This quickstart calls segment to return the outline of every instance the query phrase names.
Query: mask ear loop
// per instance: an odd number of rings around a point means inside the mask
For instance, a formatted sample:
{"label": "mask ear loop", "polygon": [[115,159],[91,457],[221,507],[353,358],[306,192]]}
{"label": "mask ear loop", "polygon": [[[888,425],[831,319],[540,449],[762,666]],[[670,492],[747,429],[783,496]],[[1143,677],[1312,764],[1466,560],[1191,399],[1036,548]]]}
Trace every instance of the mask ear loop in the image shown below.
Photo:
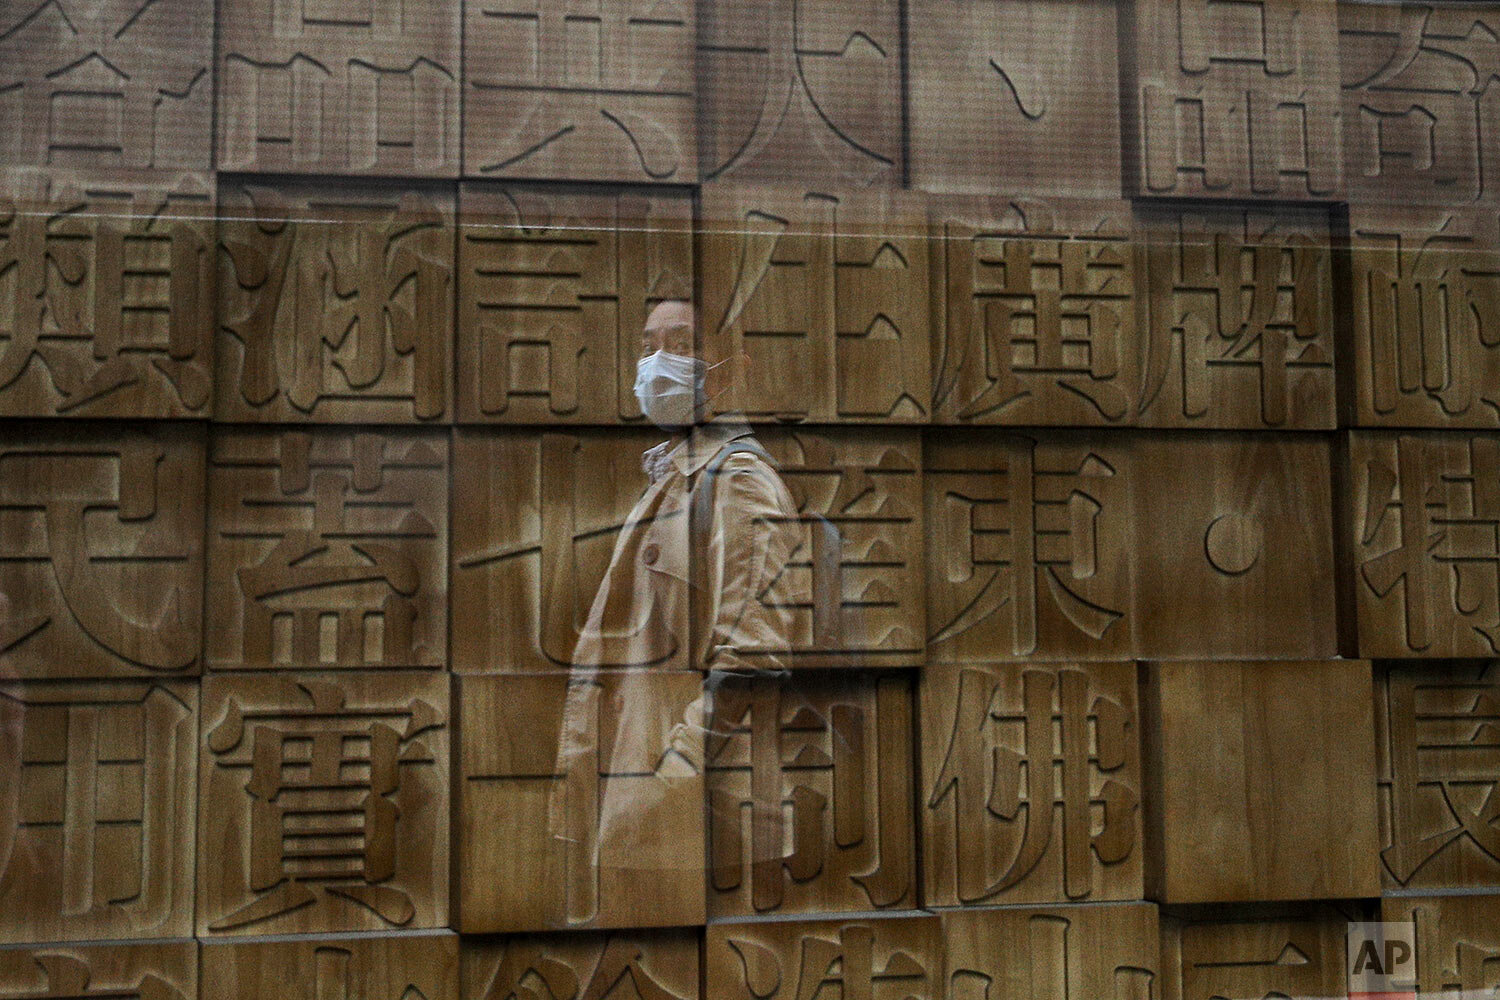
{"label": "mask ear loop", "polygon": [[[727,385],[711,396],[704,392],[700,409],[706,411],[716,400],[730,391],[733,386]],[[705,383],[708,373],[730,362],[733,358],[727,358],[706,367],[703,372]]]}

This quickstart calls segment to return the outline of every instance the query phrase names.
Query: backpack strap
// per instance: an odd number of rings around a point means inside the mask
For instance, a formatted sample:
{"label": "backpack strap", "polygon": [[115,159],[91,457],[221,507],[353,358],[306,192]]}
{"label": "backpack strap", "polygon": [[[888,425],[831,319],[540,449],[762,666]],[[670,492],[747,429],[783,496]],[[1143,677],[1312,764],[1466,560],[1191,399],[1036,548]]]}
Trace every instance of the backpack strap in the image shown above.
{"label": "backpack strap", "polygon": [[739,454],[750,454],[764,461],[774,469],[778,466],[770,454],[757,442],[747,439],[739,439],[728,443],[715,454],[704,468],[693,496],[690,522],[694,545],[692,552],[705,553],[707,537],[713,514],[716,478],[729,458]]}

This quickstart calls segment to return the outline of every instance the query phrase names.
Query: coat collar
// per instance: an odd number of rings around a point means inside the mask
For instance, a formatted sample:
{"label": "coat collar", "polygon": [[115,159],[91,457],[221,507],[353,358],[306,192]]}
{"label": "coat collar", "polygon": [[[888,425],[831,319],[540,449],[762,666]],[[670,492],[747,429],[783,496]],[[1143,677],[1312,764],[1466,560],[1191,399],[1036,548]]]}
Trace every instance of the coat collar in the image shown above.
{"label": "coat collar", "polygon": [[643,453],[643,465],[654,482],[666,471],[665,466],[668,461],[685,477],[690,477],[701,471],[719,451],[732,442],[752,436],[753,431],[743,419],[731,418],[695,426],[686,434],[679,433]]}

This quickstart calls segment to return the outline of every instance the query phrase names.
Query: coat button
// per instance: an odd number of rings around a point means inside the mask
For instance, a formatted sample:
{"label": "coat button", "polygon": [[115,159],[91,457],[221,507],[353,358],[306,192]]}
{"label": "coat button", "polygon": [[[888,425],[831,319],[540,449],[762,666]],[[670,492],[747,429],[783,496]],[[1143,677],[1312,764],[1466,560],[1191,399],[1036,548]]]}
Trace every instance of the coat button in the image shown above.
{"label": "coat button", "polygon": [[649,543],[643,547],[641,557],[644,564],[648,566],[655,565],[659,557],[660,551],[658,545],[654,543]]}

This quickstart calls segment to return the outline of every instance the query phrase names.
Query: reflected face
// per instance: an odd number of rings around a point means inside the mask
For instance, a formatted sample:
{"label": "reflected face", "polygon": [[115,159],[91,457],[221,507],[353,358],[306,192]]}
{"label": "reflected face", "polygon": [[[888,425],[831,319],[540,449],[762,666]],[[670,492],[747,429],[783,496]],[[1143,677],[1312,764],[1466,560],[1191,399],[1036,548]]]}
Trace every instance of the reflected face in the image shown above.
{"label": "reflected face", "polygon": [[694,310],[690,303],[669,301],[660,303],[648,316],[642,335],[640,357],[645,357],[660,350],[673,354],[688,356],[696,356]]}

